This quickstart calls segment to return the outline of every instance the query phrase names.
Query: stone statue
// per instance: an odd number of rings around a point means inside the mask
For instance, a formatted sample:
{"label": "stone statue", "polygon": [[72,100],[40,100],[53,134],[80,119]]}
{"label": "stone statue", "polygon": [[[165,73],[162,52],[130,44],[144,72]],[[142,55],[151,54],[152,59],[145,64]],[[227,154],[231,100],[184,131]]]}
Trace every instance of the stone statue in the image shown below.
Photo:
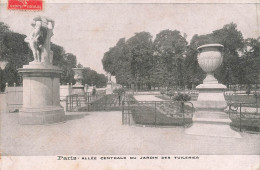
{"label": "stone statue", "polygon": [[45,17],[39,17],[41,16],[34,18],[32,24],[33,29],[30,33],[25,39],[25,43],[26,41],[28,43],[30,48],[32,51],[34,59],[34,62],[39,62],[47,64],[52,64],[53,57],[53,53],[50,48],[50,44],[51,38],[53,35],[54,21],[51,20]]}

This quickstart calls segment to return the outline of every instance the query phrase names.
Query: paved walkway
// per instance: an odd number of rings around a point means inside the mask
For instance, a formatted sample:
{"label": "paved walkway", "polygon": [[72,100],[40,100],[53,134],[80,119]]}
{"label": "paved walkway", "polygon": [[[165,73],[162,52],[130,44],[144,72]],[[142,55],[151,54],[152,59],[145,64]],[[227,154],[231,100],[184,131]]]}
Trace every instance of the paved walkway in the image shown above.
{"label": "paved walkway", "polygon": [[129,126],[121,124],[121,112],[115,111],[111,112],[96,112],[66,113],[67,122],[53,125],[18,125],[18,113],[9,113],[1,112],[1,149],[2,155],[24,156],[49,155],[71,155],[75,154],[92,155],[118,155],[123,154],[130,155],[139,154],[143,155],[160,154],[168,155],[189,154],[195,155],[200,154],[260,154],[260,135],[256,134],[240,133],[243,138],[225,138],[189,135],[185,134],[183,127],[160,128],[151,127]]}
{"label": "paved walkway", "polygon": [[260,154],[260,134],[255,134],[241,133],[242,138],[224,138],[188,135],[184,133],[184,128],[180,127],[164,128],[129,126],[121,125],[121,112],[91,112],[87,113],[75,113],[67,116],[68,121],[64,123],[52,125],[18,125],[18,113],[2,113],[1,128],[1,147],[2,155],[34,155],[85,154],[97,155],[102,154],[112,154],[116,155],[121,154],[140,154],[144,155],[151,154],[166,154],[164,155],[188,154]]}

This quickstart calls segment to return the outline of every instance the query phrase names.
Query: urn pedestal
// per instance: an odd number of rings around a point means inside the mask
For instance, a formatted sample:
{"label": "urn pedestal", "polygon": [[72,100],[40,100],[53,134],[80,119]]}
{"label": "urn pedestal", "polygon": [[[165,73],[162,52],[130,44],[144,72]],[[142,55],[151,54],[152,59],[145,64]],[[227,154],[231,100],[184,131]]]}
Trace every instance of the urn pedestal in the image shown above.
{"label": "urn pedestal", "polygon": [[223,46],[219,44],[208,44],[198,47],[199,52],[198,57],[198,62],[200,66],[207,74],[206,78],[204,79],[203,84],[198,85],[195,89],[199,90],[199,95],[197,100],[194,104],[196,111],[193,116],[193,125],[188,129],[186,129],[185,133],[195,135],[211,136],[220,137],[230,137],[241,138],[240,134],[232,130],[229,125],[231,121],[229,118],[228,114],[223,111],[227,106],[224,96],[224,91],[227,87],[225,85],[218,83],[217,79],[214,76],[214,72],[221,64],[223,60],[222,53]]}
{"label": "urn pedestal", "polygon": [[61,122],[65,121],[65,113],[63,108],[60,104],[60,75],[62,71],[57,67],[52,65],[44,64],[37,62],[33,62],[28,65],[24,65],[23,68],[18,69],[19,73],[23,75],[23,105],[19,112],[19,124],[49,124]]}
{"label": "urn pedestal", "polygon": [[82,84],[83,74],[83,70],[85,69],[81,68],[73,68],[75,74],[74,77],[75,81],[76,79],[76,83],[77,84],[73,85],[72,89],[72,93],[75,94],[83,94],[85,93],[84,88],[84,86]]}

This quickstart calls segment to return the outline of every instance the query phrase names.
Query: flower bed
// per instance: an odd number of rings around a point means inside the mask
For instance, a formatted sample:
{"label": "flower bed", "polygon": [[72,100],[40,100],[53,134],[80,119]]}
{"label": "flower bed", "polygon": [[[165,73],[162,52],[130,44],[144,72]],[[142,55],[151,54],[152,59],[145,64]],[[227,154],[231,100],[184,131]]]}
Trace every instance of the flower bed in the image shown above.
{"label": "flower bed", "polygon": [[149,125],[157,125],[166,126],[164,125],[171,126],[181,126],[185,124],[189,124],[192,123],[192,116],[191,112],[189,113],[184,112],[185,116],[183,119],[183,113],[179,112],[180,111],[176,109],[178,108],[170,108],[164,104],[158,105],[155,109],[155,105],[151,105],[139,104],[140,105],[131,106],[131,112],[134,120],[136,124]]}
{"label": "flower bed", "polygon": [[[250,113],[242,113],[241,120],[241,129],[243,129],[249,131],[256,131],[260,132],[260,114]],[[230,125],[237,128],[240,128],[240,115],[238,114],[231,114],[230,118],[232,121]]]}

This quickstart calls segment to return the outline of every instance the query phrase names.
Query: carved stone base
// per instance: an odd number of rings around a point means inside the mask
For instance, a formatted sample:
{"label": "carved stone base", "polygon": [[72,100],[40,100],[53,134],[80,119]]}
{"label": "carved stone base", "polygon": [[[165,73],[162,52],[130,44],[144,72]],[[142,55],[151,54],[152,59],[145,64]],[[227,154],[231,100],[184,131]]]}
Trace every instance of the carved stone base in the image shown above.
{"label": "carved stone base", "polygon": [[85,93],[84,88],[84,86],[83,85],[79,85],[75,84],[74,86],[73,84],[72,90],[72,94],[84,94]]}
{"label": "carved stone base", "polygon": [[191,127],[185,130],[185,133],[191,135],[207,136],[216,137],[226,137],[237,138],[241,138],[241,135],[237,132],[231,129],[230,126],[231,121],[226,113],[217,111],[216,112],[212,111],[199,111],[194,113],[193,119],[193,123]]}
{"label": "carved stone base", "polygon": [[194,122],[192,126],[189,128],[185,130],[185,134],[192,135],[206,136],[215,137],[224,137],[237,138],[241,138],[241,135],[237,132],[231,129],[229,125],[227,124],[218,124],[210,123],[212,124],[199,122]]}
{"label": "carved stone base", "polygon": [[221,111],[226,108],[227,104],[224,97],[224,89],[227,87],[221,84],[202,84],[198,86],[195,88],[199,90],[199,94],[198,98],[196,102],[194,102],[194,107],[195,105],[196,110],[217,110]]}
{"label": "carved stone base", "polygon": [[60,77],[61,71],[58,67],[50,65],[46,65],[39,63],[34,62],[29,65],[25,65],[22,69],[18,69],[19,73],[23,75],[23,104],[22,108],[19,113],[19,123],[24,124],[48,124],[60,122],[64,121],[65,113],[63,108],[60,104]]}
{"label": "carved stone base", "polygon": [[34,108],[22,108],[19,113],[19,123],[22,124],[29,124],[33,125],[33,124],[37,125],[44,124],[50,124],[62,122],[65,122],[65,114],[64,110],[61,106],[59,107],[52,107]]}
{"label": "carved stone base", "polygon": [[224,112],[224,108],[226,108],[227,104],[224,97],[224,89],[227,87],[221,84],[202,84],[196,87],[199,91],[199,95],[197,100],[194,104],[196,111],[193,116],[193,125],[189,128],[185,130],[186,135],[187,134],[196,135],[208,136],[221,137],[228,137],[239,138],[241,137],[239,133],[232,130],[229,125],[231,122],[228,115]]}

